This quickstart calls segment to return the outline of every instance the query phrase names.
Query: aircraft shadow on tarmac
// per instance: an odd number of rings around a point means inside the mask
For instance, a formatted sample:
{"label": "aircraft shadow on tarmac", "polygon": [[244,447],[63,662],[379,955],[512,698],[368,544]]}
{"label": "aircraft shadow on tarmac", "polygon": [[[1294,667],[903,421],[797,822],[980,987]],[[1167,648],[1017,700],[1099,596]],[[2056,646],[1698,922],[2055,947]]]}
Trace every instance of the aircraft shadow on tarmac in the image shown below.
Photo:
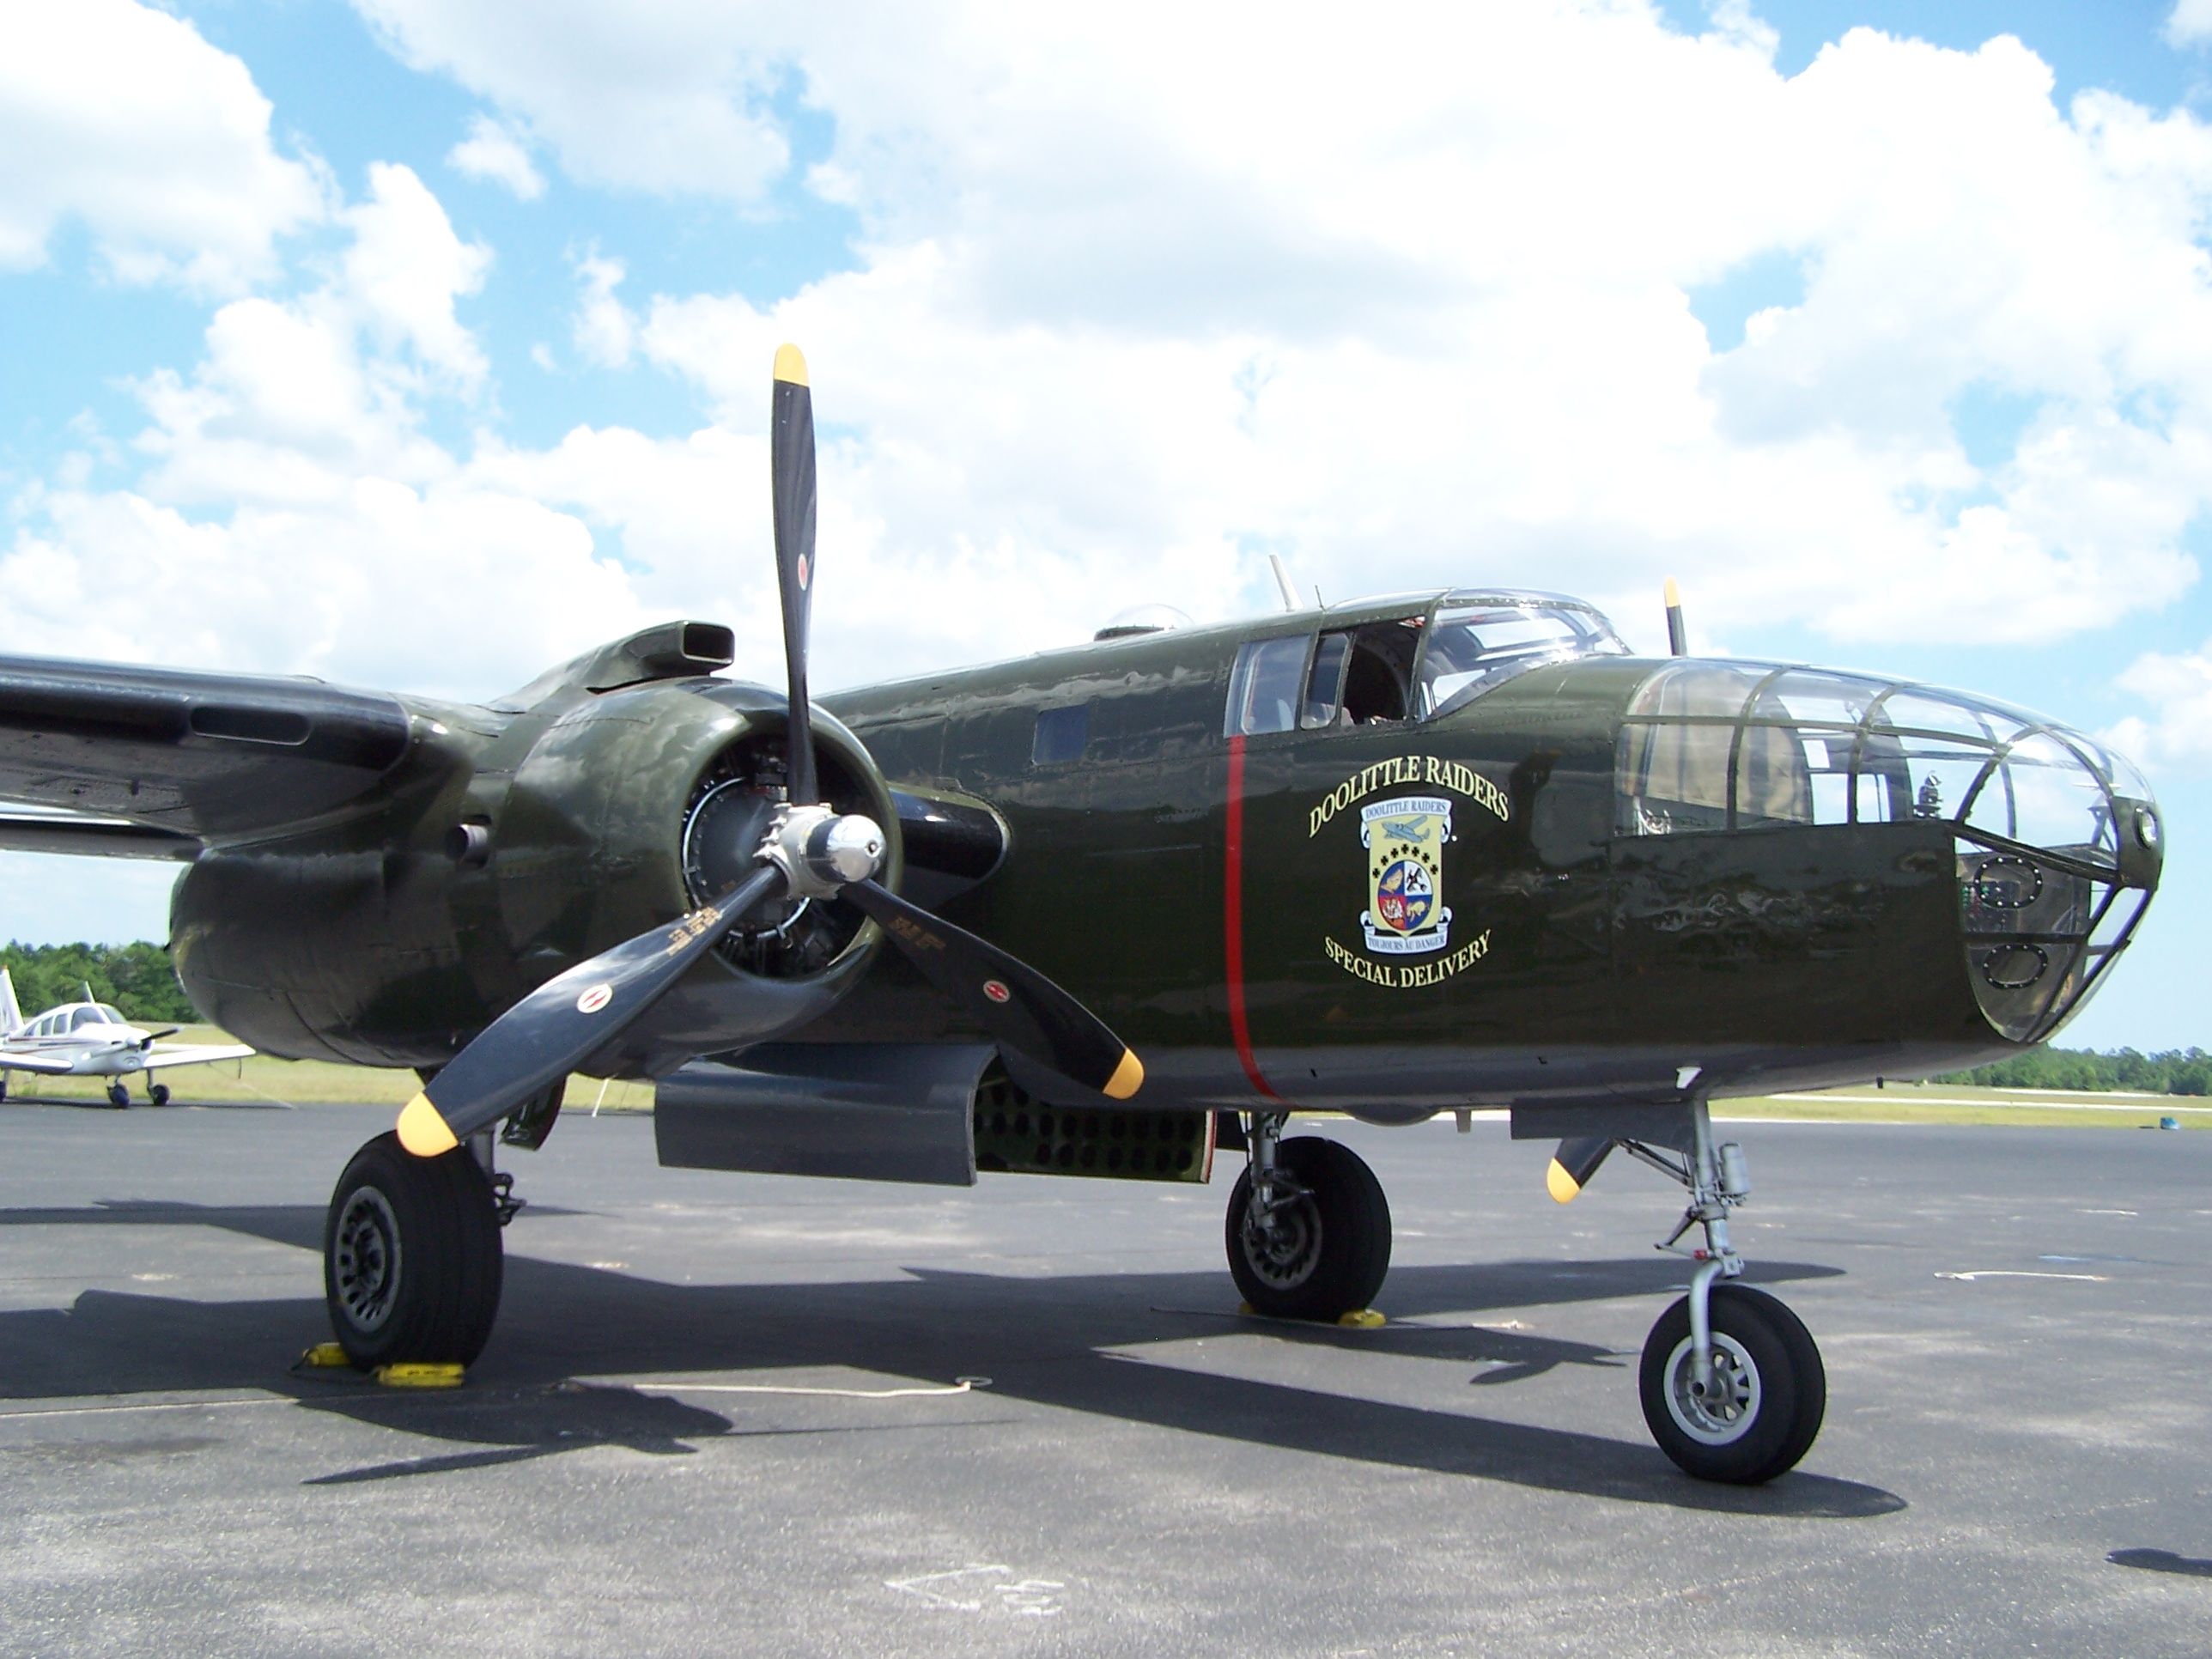
{"label": "aircraft shadow on tarmac", "polygon": [[2116,1549],[2107,1554],[2106,1560],[2113,1565],[2174,1575],[2200,1577],[2212,1577],[2212,1559],[2184,1557],[2172,1551],[2156,1548],[2137,1547]]}
{"label": "aircraft shadow on tarmac", "polygon": [[[447,1394],[398,1394],[343,1373],[286,1372],[283,1361],[328,1333],[319,1297],[238,1302],[86,1290],[69,1309],[0,1312],[0,1398],[33,1399],[210,1389],[275,1389],[307,1407],[483,1449],[319,1474],[308,1484],[341,1484],[515,1462],[596,1444],[682,1455],[700,1441],[761,1432],[664,1394],[593,1377],[837,1367],[931,1382],[988,1376],[993,1396],[1346,1460],[1698,1510],[1807,1517],[1866,1518],[1902,1510],[1905,1500],[1881,1488],[1799,1471],[1759,1489],[1711,1486],[1683,1477],[1649,1443],[1413,1407],[1314,1387],[1212,1374],[1130,1349],[1142,1344],[1245,1333],[1300,1349],[1286,1366],[1318,1382],[1332,1382],[1332,1347],[1497,1367],[1474,1380],[1491,1388],[1568,1364],[1625,1366],[1630,1356],[1591,1346],[1478,1326],[1401,1322],[1667,1291],[1680,1282],[1680,1266],[1665,1258],[1394,1267],[1383,1297],[1395,1322],[1371,1333],[1224,1318],[1234,1307],[1220,1272],[1019,1277],[919,1268],[907,1279],[810,1284],[677,1284],[521,1254],[527,1227],[511,1237],[501,1322],[466,1389]],[[0,1225],[205,1224],[319,1253],[324,1209],[307,1206],[240,1207],[135,1203],[0,1211]],[[779,1433],[882,1431],[992,1425],[969,1417]],[[1766,1261],[1747,1276],[1766,1283],[1835,1275],[1830,1267]]]}

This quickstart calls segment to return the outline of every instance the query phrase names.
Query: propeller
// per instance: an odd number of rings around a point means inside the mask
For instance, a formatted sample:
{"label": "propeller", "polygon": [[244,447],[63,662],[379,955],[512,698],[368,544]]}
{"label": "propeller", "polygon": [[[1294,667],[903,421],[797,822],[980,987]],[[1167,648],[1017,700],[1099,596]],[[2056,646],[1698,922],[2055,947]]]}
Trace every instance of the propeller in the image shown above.
{"label": "propeller", "polygon": [[1672,576],[1666,578],[1663,592],[1670,654],[1678,657],[1687,655],[1686,632],[1679,586]]}
{"label": "propeller", "polygon": [[1131,1097],[1145,1073],[1138,1057],[1088,1008],[1048,977],[993,945],[908,902],[874,879],[886,848],[883,830],[864,815],[840,815],[821,801],[805,679],[815,550],[817,485],[812,414],[805,362],[796,347],[784,344],[775,356],[771,452],[775,550],[790,692],[787,805],[755,856],[760,867],[712,903],[628,940],[552,978],[507,1009],[424,1085],[401,1112],[397,1127],[401,1143],[416,1156],[436,1157],[495,1122],[567,1073],[643,1015],[726,933],[755,909],[792,897],[845,898],[877,922],[893,945],[999,1043],[1111,1098]]}
{"label": "propeller", "polygon": [[817,508],[816,451],[809,380],[804,357],[795,345],[780,345],[774,361],[771,447],[775,542],[788,681],[788,798],[794,805],[812,805],[818,801],[806,673],[815,550]]}

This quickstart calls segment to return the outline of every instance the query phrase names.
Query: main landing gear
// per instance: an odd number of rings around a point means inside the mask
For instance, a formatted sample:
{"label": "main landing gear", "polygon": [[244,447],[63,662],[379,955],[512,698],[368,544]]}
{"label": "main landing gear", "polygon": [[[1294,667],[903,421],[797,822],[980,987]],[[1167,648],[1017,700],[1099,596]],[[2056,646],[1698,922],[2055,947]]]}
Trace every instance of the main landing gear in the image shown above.
{"label": "main landing gear", "polygon": [[[1741,1151],[1733,1143],[1715,1149],[1708,1108],[1701,1098],[1692,1103],[1692,1147],[1679,1159],[1637,1141],[1621,1141],[1622,1149],[1682,1183],[1690,1197],[1682,1221],[1660,1248],[1678,1250],[1697,1263],[1687,1293],[1663,1313],[1646,1340],[1638,1375],[1643,1413],[1655,1440],[1670,1459],[1692,1476],[1729,1484],[1762,1484],[1794,1467],[1812,1445],[1824,1419],[1826,1393],[1824,1365],[1813,1339],[1794,1313],[1771,1295],[1735,1283],[1745,1266],[1729,1240],[1728,1212],[1749,1194]],[[1684,1249],[1678,1243],[1693,1226],[1703,1230],[1703,1246]]]}
{"label": "main landing gear", "polygon": [[324,1244],[326,1302],[337,1339],[353,1364],[365,1370],[405,1362],[472,1364],[489,1339],[501,1296],[503,1261],[500,1228],[519,1206],[489,1173],[492,1145],[488,1132],[434,1158],[415,1158],[389,1131],[362,1146],[345,1169],[330,1202]]}
{"label": "main landing gear", "polygon": [[[1638,1378],[1644,1415],[1658,1447],[1686,1474],[1730,1484],[1762,1484],[1793,1468],[1810,1448],[1823,1422],[1827,1389],[1819,1348],[1797,1317],[1774,1297],[1737,1282],[1745,1267],[1729,1239],[1729,1212],[1749,1194],[1741,1148],[1715,1145],[1705,1103],[1690,1102],[1690,1146],[1680,1152],[1627,1139],[1614,1144],[1683,1185],[1690,1199],[1680,1223],[1660,1248],[1679,1251],[1695,1263],[1688,1291],[1660,1316],[1644,1347]],[[1280,1139],[1287,1115],[1262,1112],[1248,1120],[1249,1165],[1231,1193],[1225,1229],[1231,1276],[1253,1311],[1274,1317],[1331,1322],[1368,1307],[1389,1269],[1391,1223],[1386,1198],[1370,1169],[1349,1149],[1326,1139]],[[1702,1230],[1702,1246],[1680,1245],[1692,1228]]]}
{"label": "main landing gear", "polygon": [[1367,1308],[1387,1273],[1391,1249],[1391,1223],[1387,1200],[1373,1172],[1356,1154],[1336,1142],[1317,1138],[1279,1139],[1286,1114],[1256,1113],[1248,1133],[1250,1162],[1231,1192],[1226,1219],[1226,1244],[1231,1275],[1249,1307],[1269,1316],[1330,1322]]}

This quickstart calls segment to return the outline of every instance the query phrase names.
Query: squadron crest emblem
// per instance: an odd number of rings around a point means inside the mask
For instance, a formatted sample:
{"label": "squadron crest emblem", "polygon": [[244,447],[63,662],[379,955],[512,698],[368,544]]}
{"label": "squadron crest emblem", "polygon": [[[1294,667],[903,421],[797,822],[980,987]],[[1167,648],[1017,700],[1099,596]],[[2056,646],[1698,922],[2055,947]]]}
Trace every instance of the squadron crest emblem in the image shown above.
{"label": "squadron crest emblem", "polygon": [[1373,803],[1361,808],[1361,842],[1368,859],[1369,908],[1359,918],[1367,949],[1373,954],[1395,956],[1426,954],[1447,947],[1452,912],[1441,902],[1443,850],[1452,837],[1452,803],[1441,797],[1406,797]]}

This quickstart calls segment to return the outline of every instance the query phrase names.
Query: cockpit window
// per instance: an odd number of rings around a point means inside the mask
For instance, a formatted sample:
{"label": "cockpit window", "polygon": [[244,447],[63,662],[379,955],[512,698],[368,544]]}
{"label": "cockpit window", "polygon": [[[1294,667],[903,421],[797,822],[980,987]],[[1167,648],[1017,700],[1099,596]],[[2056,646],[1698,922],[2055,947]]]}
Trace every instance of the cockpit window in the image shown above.
{"label": "cockpit window", "polygon": [[75,1010],[70,1023],[71,1030],[106,1023],[102,1011],[97,1006],[84,1006]]}
{"label": "cockpit window", "polygon": [[1455,593],[1434,616],[1418,669],[1414,714],[1423,719],[1446,713],[1519,673],[1546,663],[1593,654],[1628,654],[1628,649],[1601,614],[1587,606],[1541,595],[1504,595],[1468,602]]}

